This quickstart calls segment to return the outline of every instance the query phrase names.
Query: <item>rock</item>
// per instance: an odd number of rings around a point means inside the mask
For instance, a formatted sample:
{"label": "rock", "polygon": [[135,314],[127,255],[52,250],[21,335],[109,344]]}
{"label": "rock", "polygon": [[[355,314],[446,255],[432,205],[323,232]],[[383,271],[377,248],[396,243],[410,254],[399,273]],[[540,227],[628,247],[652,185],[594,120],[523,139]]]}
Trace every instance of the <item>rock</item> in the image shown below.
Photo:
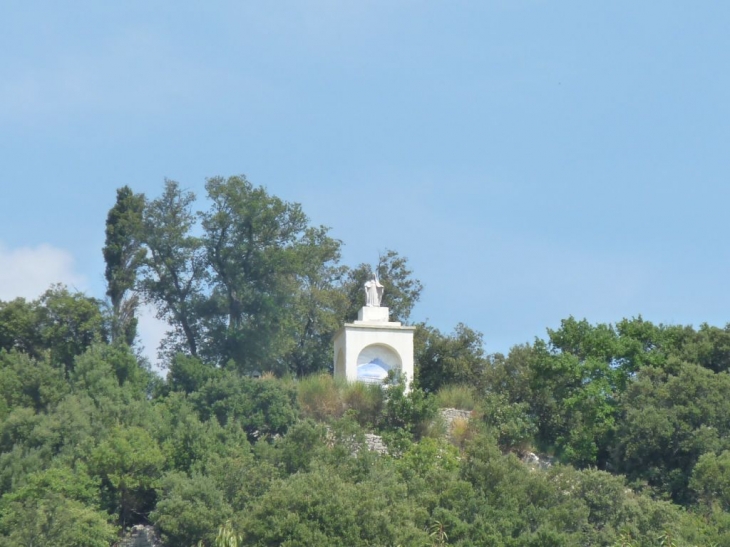
{"label": "rock", "polygon": [[369,450],[377,452],[381,454],[387,454],[388,450],[386,446],[383,442],[381,437],[377,435],[373,434],[365,434],[365,438],[367,446]]}
{"label": "rock", "polygon": [[534,453],[528,451],[521,458],[522,462],[534,468],[548,469],[548,468],[552,467],[552,462],[550,458],[546,456],[541,457]]}
{"label": "rock", "polygon": [[147,525],[136,525],[131,527],[120,540],[116,543],[114,547],[162,547],[162,543],[156,533],[153,526]]}
{"label": "rock", "polygon": [[453,423],[456,419],[469,420],[472,414],[472,412],[468,410],[463,410],[452,408],[445,408],[440,411],[442,418],[443,418],[449,432],[452,428]]}

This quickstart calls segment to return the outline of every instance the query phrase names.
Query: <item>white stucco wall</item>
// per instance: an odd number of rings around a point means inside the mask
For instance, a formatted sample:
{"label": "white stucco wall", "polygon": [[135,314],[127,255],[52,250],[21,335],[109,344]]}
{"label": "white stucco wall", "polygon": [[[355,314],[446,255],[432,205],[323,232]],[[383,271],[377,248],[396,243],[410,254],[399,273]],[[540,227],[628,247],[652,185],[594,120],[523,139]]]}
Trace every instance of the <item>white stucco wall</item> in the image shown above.
{"label": "white stucco wall", "polygon": [[[408,386],[412,382],[414,369],[413,338],[415,327],[402,326],[399,322],[389,322],[387,308],[364,308],[359,315],[361,319],[353,323],[345,325],[334,337],[334,371],[336,377],[345,377],[349,382],[357,381],[358,359],[365,349],[368,358],[372,358],[382,354],[384,361],[392,360],[391,350],[397,357],[399,362],[387,364],[398,367],[404,373]],[[378,347],[383,347],[390,351],[379,351]],[[341,357],[344,357],[344,368],[342,361]]]}

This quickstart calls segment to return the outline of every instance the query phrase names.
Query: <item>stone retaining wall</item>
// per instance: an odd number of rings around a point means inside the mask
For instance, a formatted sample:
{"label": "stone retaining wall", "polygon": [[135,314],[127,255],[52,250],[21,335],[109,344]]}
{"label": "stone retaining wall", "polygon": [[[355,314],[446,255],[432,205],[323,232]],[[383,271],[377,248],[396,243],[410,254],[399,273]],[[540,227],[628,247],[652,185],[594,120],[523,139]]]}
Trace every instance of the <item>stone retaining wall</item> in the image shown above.
{"label": "stone retaining wall", "polygon": [[155,532],[154,527],[147,525],[135,525],[129,530],[121,540],[114,545],[114,547],[162,547],[162,544]]}
{"label": "stone retaining wall", "polygon": [[[447,426],[447,431],[451,430],[454,420],[458,419],[469,420],[471,416],[471,411],[451,408],[441,409],[440,412]],[[387,454],[388,450],[381,437],[377,435],[367,433],[365,437],[367,448],[372,451],[375,451],[381,454]]]}
{"label": "stone retaining wall", "polygon": [[469,420],[471,416],[472,412],[468,410],[461,410],[453,408],[440,409],[441,415],[445,422],[448,430],[450,431],[453,423],[456,419]]}

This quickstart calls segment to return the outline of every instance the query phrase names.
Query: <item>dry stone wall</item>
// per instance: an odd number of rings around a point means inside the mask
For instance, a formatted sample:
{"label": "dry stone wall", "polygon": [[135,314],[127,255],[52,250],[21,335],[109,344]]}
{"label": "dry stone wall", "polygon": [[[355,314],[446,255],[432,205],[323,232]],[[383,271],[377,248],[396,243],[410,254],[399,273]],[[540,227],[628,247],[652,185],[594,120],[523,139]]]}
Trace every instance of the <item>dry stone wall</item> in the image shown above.
{"label": "dry stone wall", "polygon": [[152,526],[144,525],[134,525],[119,542],[115,544],[115,547],[162,547],[162,544]]}
{"label": "dry stone wall", "polygon": [[[440,411],[447,427],[447,431],[450,431],[453,423],[457,419],[469,420],[471,416],[471,411],[448,408]],[[383,454],[387,454],[388,450],[381,437],[374,434],[365,434],[365,440],[368,449]]]}
{"label": "dry stone wall", "polygon": [[365,434],[365,439],[367,446],[370,451],[374,451],[383,454],[387,454],[388,450],[381,437],[377,435],[373,434]]}
{"label": "dry stone wall", "polygon": [[440,410],[441,415],[445,422],[447,427],[447,430],[451,430],[452,424],[456,419],[469,420],[471,416],[472,412],[468,410],[461,410],[453,408],[448,408]]}

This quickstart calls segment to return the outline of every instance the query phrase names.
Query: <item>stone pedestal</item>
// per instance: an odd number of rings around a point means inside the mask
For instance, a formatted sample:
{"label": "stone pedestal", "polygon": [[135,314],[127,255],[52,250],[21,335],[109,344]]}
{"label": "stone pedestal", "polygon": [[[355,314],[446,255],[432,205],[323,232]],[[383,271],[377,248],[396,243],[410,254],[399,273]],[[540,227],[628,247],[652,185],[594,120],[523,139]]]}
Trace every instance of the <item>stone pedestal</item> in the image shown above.
{"label": "stone pedestal", "polygon": [[334,374],[336,378],[343,378],[350,382],[359,381],[370,383],[381,383],[391,369],[401,373],[405,376],[407,389],[413,380],[414,359],[413,352],[413,338],[415,327],[402,326],[400,322],[389,321],[389,310],[385,307],[365,307],[360,309],[357,320],[353,323],[346,324],[334,336]]}

